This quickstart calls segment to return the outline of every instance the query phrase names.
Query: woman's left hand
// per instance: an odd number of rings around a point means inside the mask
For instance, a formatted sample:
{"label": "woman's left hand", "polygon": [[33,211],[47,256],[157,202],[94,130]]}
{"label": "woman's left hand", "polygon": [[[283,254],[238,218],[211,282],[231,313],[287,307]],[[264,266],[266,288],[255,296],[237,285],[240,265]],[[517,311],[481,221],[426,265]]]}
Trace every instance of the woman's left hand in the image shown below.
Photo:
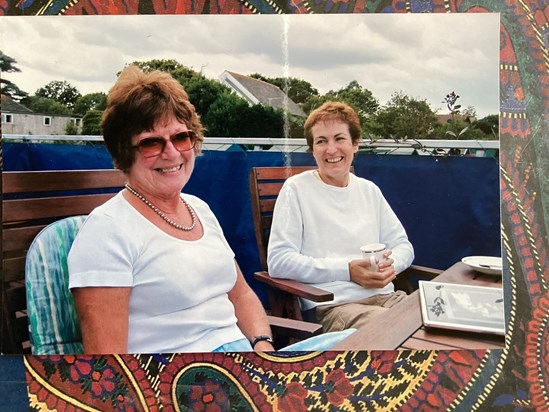
{"label": "woman's left hand", "polygon": [[396,272],[393,265],[394,261],[393,259],[389,257],[393,252],[390,250],[385,251],[382,261],[376,260],[376,265],[372,266],[370,259],[366,258],[352,260],[349,264],[349,268],[350,280],[360,285],[365,288],[383,288],[396,278]]}
{"label": "woman's left hand", "polygon": [[257,342],[253,349],[254,349],[255,352],[271,352],[275,351],[275,350],[272,344],[267,341],[259,341],[261,342]]}

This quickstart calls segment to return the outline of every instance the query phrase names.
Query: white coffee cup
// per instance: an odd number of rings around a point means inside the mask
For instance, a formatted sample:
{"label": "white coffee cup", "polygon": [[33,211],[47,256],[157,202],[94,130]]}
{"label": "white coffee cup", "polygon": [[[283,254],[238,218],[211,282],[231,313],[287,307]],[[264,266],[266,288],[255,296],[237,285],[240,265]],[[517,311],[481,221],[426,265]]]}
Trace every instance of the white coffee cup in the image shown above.
{"label": "white coffee cup", "polygon": [[371,265],[374,270],[378,270],[378,265],[377,267],[376,260],[381,262],[384,258],[384,254],[386,250],[386,245],[382,243],[373,243],[364,245],[360,248],[363,258],[370,260]]}

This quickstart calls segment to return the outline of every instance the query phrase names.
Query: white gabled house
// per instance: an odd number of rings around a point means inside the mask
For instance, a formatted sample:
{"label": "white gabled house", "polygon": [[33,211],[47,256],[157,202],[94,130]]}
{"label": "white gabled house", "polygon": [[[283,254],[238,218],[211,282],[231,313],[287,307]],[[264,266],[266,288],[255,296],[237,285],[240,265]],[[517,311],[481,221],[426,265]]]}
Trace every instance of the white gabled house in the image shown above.
{"label": "white gabled house", "polygon": [[229,71],[224,71],[219,77],[220,81],[227,86],[239,96],[246,100],[250,105],[261,104],[265,106],[270,106],[276,109],[283,109],[296,116],[305,117],[305,112],[278,87],[264,81]]}

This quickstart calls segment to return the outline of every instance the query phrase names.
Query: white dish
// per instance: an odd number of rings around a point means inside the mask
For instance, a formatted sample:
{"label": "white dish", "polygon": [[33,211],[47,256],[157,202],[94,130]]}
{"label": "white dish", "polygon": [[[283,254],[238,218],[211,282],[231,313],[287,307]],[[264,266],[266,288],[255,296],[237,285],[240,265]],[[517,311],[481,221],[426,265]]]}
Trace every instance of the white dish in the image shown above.
{"label": "white dish", "polygon": [[485,274],[498,275],[502,274],[502,257],[476,256],[470,256],[462,258],[462,262],[477,271]]}

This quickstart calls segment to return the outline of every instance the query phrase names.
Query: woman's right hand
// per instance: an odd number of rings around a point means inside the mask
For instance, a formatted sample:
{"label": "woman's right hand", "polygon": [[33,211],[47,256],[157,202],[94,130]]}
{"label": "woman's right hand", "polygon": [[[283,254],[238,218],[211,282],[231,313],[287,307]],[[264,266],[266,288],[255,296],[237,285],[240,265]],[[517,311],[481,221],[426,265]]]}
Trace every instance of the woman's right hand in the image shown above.
{"label": "woman's right hand", "polygon": [[395,279],[397,275],[393,265],[387,266],[377,270],[371,264],[370,259],[356,259],[349,262],[349,266],[350,280],[360,285],[365,288],[383,288]]}

